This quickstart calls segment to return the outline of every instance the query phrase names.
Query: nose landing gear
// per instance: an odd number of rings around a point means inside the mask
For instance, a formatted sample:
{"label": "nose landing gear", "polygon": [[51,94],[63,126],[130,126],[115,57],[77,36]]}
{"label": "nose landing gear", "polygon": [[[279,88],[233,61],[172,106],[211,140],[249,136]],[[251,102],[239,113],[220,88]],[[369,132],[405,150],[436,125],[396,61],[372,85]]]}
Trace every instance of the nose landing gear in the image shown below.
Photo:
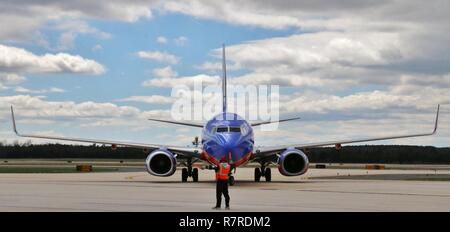
{"label": "nose landing gear", "polygon": [[234,185],[235,181],[234,177],[231,175],[230,174],[228,181],[229,185],[232,186]]}

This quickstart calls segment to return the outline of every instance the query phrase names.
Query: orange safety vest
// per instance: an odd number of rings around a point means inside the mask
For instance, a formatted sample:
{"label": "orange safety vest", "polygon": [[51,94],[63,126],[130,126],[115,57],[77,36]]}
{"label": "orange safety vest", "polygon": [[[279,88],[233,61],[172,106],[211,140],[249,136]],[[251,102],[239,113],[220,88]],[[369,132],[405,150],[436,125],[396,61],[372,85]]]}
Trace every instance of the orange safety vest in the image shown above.
{"label": "orange safety vest", "polygon": [[216,173],[216,180],[222,180],[227,181],[229,177],[230,169],[231,171],[231,166],[227,163],[220,163],[218,171]]}

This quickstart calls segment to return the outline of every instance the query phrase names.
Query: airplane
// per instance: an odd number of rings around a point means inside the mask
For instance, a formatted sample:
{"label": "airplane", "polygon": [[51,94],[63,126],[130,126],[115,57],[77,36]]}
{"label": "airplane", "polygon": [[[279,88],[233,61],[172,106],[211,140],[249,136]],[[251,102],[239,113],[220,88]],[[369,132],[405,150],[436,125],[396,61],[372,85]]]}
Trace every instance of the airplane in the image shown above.
{"label": "airplane", "polygon": [[[299,176],[307,173],[309,161],[305,151],[307,149],[334,145],[339,150],[342,144],[346,144],[394,139],[434,135],[438,129],[439,108],[438,104],[432,133],[419,133],[360,139],[331,141],[272,146],[255,146],[253,127],[276,122],[283,122],[300,119],[298,117],[279,120],[250,123],[238,115],[227,111],[227,83],[225,53],[225,46],[222,46],[222,112],[204,124],[175,121],[152,118],[148,120],[159,122],[202,128],[201,146],[189,147],[156,144],[140,143],[106,140],[66,137],[32,134],[21,134],[17,130],[13,107],[11,106],[13,129],[16,135],[21,137],[91,143],[109,145],[114,149],[118,146],[140,148],[149,152],[145,162],[145,166],[148,173],[155,176],[164,177],[173,175],[177,169],[177,159],[186,159],[180,164],[186,167],[182,168],[181,178],[182,182],[186,182],[190,176],[193,182],[198,182],[198,168],[193,168],[194,163],[202,161],[208,163],[210,167],[219,165],[219,161],[224,157],[228,160],[234,170],[251,162],[258,163],[260,167],[254,168],[254,181],[258,182],[263,178],[268,182],[272,181],[270,164],[276,164],[280,173],[285,176]],[[230,172],[229,184],[233,185],[235,181],[233,176]]]}

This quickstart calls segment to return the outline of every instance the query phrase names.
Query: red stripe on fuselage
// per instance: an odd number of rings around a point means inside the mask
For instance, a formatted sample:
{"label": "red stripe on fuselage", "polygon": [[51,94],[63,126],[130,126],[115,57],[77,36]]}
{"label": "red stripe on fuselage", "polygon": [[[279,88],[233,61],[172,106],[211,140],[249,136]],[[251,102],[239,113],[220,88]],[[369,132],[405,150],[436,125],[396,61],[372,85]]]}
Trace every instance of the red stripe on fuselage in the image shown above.
{"label": "red stripe on fuselage", "polygon": [[[219,165],[220,163],[220,161],[216,159],[216,158],[205,151],[203,151],[202,155],[202,159],[212,164]],[[250,152],[244,156],[240,159],[232,163],[233,165],[233,166],[237,167],[242,165],[248,162],[251,158],[253,153],[251,152]]]}

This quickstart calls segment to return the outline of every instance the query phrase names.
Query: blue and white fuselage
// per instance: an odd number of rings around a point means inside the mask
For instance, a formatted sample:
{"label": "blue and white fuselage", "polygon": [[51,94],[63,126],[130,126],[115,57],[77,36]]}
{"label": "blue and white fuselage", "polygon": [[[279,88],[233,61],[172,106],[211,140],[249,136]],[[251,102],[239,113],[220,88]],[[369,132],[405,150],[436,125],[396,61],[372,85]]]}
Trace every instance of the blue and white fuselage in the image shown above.
{"label": "blue and white fuselage", "polygon": [[213,164],[218,164],[223,157],[231,164],[236,167],[246,163],[251,158],[254,144],[254,135],[252,127],[248,122],[238,115],[233,113],[226,113],[224,112],[216,116],[205,124],[202,133],[202,142],[203,150],[202,159],[203,159]]}

